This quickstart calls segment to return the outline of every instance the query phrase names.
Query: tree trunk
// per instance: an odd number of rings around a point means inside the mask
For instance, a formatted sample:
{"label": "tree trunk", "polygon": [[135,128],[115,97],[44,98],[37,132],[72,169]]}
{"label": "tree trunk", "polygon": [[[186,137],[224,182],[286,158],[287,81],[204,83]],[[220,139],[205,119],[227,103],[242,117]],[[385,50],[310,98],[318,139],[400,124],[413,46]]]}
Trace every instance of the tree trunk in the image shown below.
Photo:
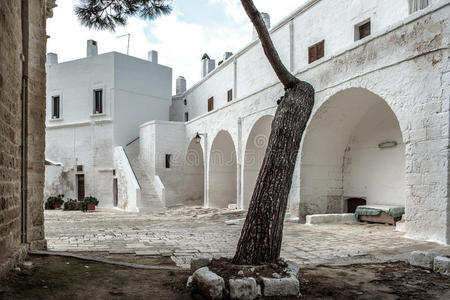
{"label": "tree trunk", "polygon": [[284,219],[287,206],[288,197],[292,182],[292,177],[301,139],[314,104],[314,88],[306,82],[300,82],[293,88],[287,90],[278,107],[273,121],[267,149],[261,169],[258,176],[245,222],[233,261],[236,264],[255,265],[276,262],[280,256]]}
{"label": "tree trunk", "polygon": [[294,170],[301,139],[314,104],[314,88],[308,83],[300,80],[290,73],[282,63],[260,14],[251,0],[241,0],[245,10],[255,27],[261,41],[264,52],[278,77],[285,88],[285,95],[281,98],[273,121],[267,149],[257,180],[241,235],[233,261],[234,264],[256,265],[277,262],[280,257],[281,246],[285,213]]}

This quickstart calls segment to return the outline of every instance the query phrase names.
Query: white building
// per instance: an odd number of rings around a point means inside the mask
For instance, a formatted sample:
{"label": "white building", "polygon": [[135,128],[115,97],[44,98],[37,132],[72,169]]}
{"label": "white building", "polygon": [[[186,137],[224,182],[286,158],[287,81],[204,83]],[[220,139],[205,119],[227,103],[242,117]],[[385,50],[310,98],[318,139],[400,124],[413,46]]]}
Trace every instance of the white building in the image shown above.
{"label": "white building", "polygon": [[[450,240],[449,211],[449,158],[450,32],[450,0],[381,0],[377,1],[355,0],[310,0],[269,30],[283,63],[297,76],[315,87],[315,106],[298,152],[292,158],[296,165],[289,201],[289,214],[303,222],[308,214],[346,212],[357,201],[406,207],[403,228],[410,237],[449,244]],[[277,101],[283,94],[283,89],[266,59],[258,39],[233,55],[227,54],[218,66],[205,54],[201,62],[203,79],[186,91],[184,77],[177,78],[177,94],[172,99],[169,121],[151,121],[140,125],[140,139],[124,148],[130,157],[116,155],[116,171],[121,174],[119,182],[119,206],[126,210],[135,210],[142,199],[156,198],[166,206],[191,203],[202,203],[207,207],[224,207],[235,204],[238,209],[247,209],[265,150]]]}
{"label": "white building", "polygon": [[58,63],[57,54],[49,53],[47,57],[47,111],[46,134],[46,160],[59,163],[63,166],[47,166],[45,196],[63,194],[68,198],[80,198],[91,195],[97,197],[102,207],[112,207],[117,200],[114,194],[116,180],[120,175],[115,172],[114,161],[114,147],[123,147],[139,137],[139,125],[147,121],[156,119],[167,120],[169,116],[169,109],[171,102],[171,87],[172,69],[165,66],[159,65],[157,61],[157,53],[153,51],[149,52],[150,62],[114,52],[98,55],[97,43],[90,39],[87,43],[87,57],[69,62]]}

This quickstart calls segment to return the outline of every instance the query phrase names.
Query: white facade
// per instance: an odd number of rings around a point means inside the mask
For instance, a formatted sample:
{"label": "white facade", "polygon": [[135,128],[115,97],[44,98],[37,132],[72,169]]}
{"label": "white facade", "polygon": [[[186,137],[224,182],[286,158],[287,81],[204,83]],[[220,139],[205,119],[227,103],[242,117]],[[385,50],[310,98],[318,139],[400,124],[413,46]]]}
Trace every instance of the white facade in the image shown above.
{"label": "white facade", "polygon": [[[449,39],[450,0],[429,1],[425,8],[410,13],[410,6],[415,1],[311,0],[270,30],[271,35],[282,60],[294,74],[312,84],[315,89],[315,106],[300,148],[289,199],[289,213],[304,223],[306,215],[313,214],[346,212],[348,198],[363,198],[370,204],[382,204],[404,206],[406,210],[404,227],[408,236],[448,244],[450,240],[448,185],[449,101]],[[190,89],[173,97],[170,120],[183,122],[187,111],[190,120],[185,123],[185,138],[178,147],[186,153],[192,153],[194,144],[201,146],[204,166],[204,204],[211,207],[235,204],[242,209],[247,208],[266,145],[270,121],[276,111],[276,100],[283,94],[283,90],[265,57],[258,41],[254,41],[227,60]],[[324,40],[324,57],[312,63],[308,64],[308,47]],[[357,26],[370,21],[371,32],[369,36],[355,42]],[[208,113],[208,100],[214,97],[214,109]],[[192,142],[197,133],[201,133],[200,144]],[[227,102],[228,90],[232,90],[232,102]]]}
{"label": "white facade", "polygon": [[[114,207],[113,186],[114,178],[120,178],[127,169],[114,161],[114,147],[123,147],[139,137],[139,125],[150,120],[160,119],[167,120],[169,116],[172,71],[168,67],[115,52],[97,55],[97,42],[90,40],[87,46],[87,58],[57,64],[56,54],[49,54],[47,61],[47,111],[46,134],[46,159],[63,164],[62,176],[49,176],[46,181],[46,197],[57,194],[64,194],[66,198],[78,199],[78,184],[77,175],[84,175],[85,196],[91,195],[98,198],[101,207]],[[102,91],[101,111],[95,112],[95,93],[98,89]],[[59,96],[59,117],[54,117],[53,98]]]}
{"label": "white facade", "polygon": [[[404,218],[407,236],[450,244],[448,177],[449,138],[450,52],[450,1],[381,0],[377,1],[355,0],[311,0],[269,30],[283,63],[300,79],[310,82],[315,89],[315,106],[298,151],[292,158],[296,165],[289,198],[289,214],[304,223],[307,214],[346,213],[348,198],[361,198],[372,204],[400,205],[406,208]],[[126,148],[138,153],[131,157],[117,156],[122,165],[132,165],[121,173],[136,194],[134,204],[146,198],[159,198],[152,205],[166,207],[176,205],[202,202],[206,207],[224,207],[232,205],[244,210],[248,207],[267,144],[271,123],[277,107],[276,103],[284,91],[265,57],[259,41],[255,40],[225,61],[185,92],[183,78],[170,106],[170,119],[140,123],[139,139]],[[324,40],[324,56],[309,64],[308,48]],[[370,21],[370,34],[360,40],[360,26]],[[130,194],[123,184],[119,189],[121,194]],[[132,202],[121,207],[133,211]],[[212,97],[214,108],[207,107]]]}

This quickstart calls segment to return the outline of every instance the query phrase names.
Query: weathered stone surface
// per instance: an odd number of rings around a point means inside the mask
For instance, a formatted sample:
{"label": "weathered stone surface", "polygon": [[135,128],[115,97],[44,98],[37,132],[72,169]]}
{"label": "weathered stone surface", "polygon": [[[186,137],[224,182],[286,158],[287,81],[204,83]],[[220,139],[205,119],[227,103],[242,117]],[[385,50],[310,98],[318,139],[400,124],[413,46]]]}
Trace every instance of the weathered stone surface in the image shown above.
{"label": "weathered stone surface", "polygon": [[197,270],[192,276],[193,277],[192,281],[192,285],[197,287],[201,292],[205,296],[209,299],[222,299],[224,294],[225,284],[224,279],[216,274],[210,271],[208,267],[204,267]]}
{"label": "weathered stone surface", "polygon": [[207,266],[211,263],[211,259],[207,258],[199,258],[191,260],[190,269],[191,273],[193,273],[199,269]]}
{"label": "weathered stone surface", "polygon": [[450,275],[450,258],[441,256],[438,256],[434,258],[433,265],[433,270],[444,275]]}
{"label": "weathered stone surface", "polygon": [[414,266],[420,267],[428,269],[433,269],[433,261],[435,257],[439,256],[439,253],[428,252],[424,251],[413,251],[410,256],[409,263]]}
{"label": "weathered stone surface", "polygon": [[251,278],[234,279],[230,279],[229,281],[230,295],[231,299],[250,300],[256,299],[261,296],[261,287],[257,283],[255,279],[250,277]]}
{"label": "weathered stone surface", "polygon": [[300,291],[299,288],[299,282],[297,278],[293,276],[290,277],[277,279],[271,278],[262,278],[264,287],[263,292],[264,296],[273,297],[278,297],[293,296],[298,295]]}
{"label": "weathered stone surface", "polygon": [[287,265],[286,269],[285,267],[285,272],[292,276],[297,277],[300,269],[300,266],[296,263],[292,261],[286,261]]}

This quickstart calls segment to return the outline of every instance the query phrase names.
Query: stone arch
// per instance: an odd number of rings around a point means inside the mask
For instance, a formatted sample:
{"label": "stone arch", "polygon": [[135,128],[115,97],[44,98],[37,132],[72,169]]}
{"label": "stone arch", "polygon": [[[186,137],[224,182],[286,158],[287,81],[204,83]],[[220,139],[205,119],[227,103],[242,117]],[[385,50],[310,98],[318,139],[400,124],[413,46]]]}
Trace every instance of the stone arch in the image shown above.
{"label": "stone arch", "polygon": [[184,205],[204,205],[204,165],[203,150],[201,144],[197,143],[195,139],[192,139],[187,149],[186,153],[186,157],[184,167],[184,174],[183,187],[182,200]]}
{"label": "stone arch", "polygon": [[209,178],[208,185],[209,201],[208,206],[211,207],[221,208],[228,207],[229,204],[236,204],[237,192],[237,168],[236,151],[232,137],[227,131],[220,131],[215,137],[211,147],[209,166]]}
{"label": "stone arch", "polygon": [[[305,215],[323,213],[339,213],[346,212],[346,199],[353,198],[365,198],[368,204],[405,205],[405,146],[403,142],[402,134],[397,117],[385,100],[377,95],[363,88],[351,88],[337,93],[332,96],[319,107],[309,122],[301,149],[300,176],[300,220],[305,221]],[[392,141],[392,148],[383,148],[383,144],[388,147]]]}
{"label": "stone arch", "polygon": [[254,124],[249,134],[247,141],[244,155],[243,170],[243,185],[242,183],[243,193],[242,208],[247,210],[249,205],[260,169],[265,155],[266,150],[271,129],[272,123],[274,117],[271,115],[265,115],[258,119]]}

